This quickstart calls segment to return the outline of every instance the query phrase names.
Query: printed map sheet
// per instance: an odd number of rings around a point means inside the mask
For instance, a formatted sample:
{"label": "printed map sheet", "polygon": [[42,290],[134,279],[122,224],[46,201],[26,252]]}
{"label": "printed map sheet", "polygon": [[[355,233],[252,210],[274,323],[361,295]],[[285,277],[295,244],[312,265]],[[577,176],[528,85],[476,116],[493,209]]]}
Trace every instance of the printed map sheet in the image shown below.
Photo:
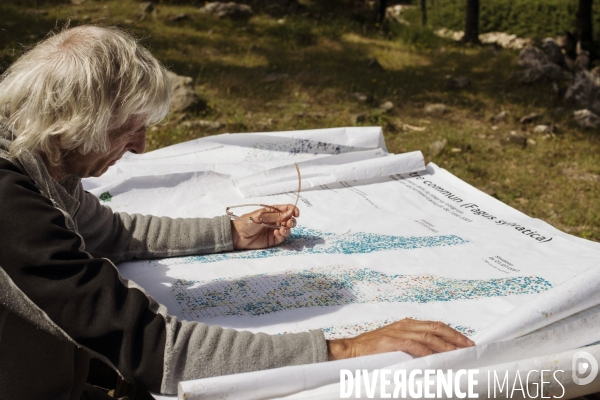
{"label": "printed map sheet", "polygon": [[[538,220],[534,220],[474,188],[433,164],[424,167],[421,154],[387,155],[380,128],[343,128],[327,130],[213,136],[122,160],[101,178],[87,180],[83,185],[114,210],[177,217],[211,217],[224,214],[226,206],[250,203],[276,204],[294,203],[296,186],[294,162],[312,172],[303,178],[303,190],[298,205],[302,213],[290,238],[277,248],[132,262],[119,265],[122,275],[137,282],[177,317],[231,328],[274,334],[322,329],[327,338],[351,337],[407,317],[443,321],[481,344],[513,339],[600,303],[597,285],[600,269],[598,245],[565,234]],[[374,368],[397,364],[411,358],[399,353],[368,357],[363,361]],[[303,373],[338,378],[330,365],[302,366]],[[236,375],[212,379],[208,388],[236,386]],[[280,372],[273,371],[273,384],[281,378]],[[206,388],[194,386],[200,394]]]}

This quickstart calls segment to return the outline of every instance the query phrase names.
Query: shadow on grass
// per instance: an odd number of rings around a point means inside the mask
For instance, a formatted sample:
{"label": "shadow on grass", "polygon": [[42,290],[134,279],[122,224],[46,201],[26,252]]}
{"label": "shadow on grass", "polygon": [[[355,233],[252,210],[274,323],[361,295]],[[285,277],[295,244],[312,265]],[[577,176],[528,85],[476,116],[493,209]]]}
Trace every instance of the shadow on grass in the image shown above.
{"label": "shadow on grass", "polygon": [[[349,95],[354,92],[368,92],[378,99],[389,98],[397,104],[439,102],[476,112],[483,110],[486,104],[480,99],[512,103],[521,106],[557,106],[549,98],[556,97],[549,87],[542,86],[528,92],[518,91],[523,86],[511,76],[515,68],[514,59],[515,53],[507,50],[468,51],[452,43],[433,49],[418,49],[411,54],[404,52],[392,41],[351,41],[341,38],[327,38],[329,45],[312,45],[309,32],[304,27],[302,32],[292,32],[288,35],[268,33],[253,26],[241,27],[232,24],[218,28],[209,35],[190,29],[182,35],[175,44],[170,36],[151,37],[149,41],[152,48],[165,64],[179,73],[196,78],[196,83],[216,88],[220,96],[251,96],[253,100],[262,104],[275,101],[284,102],[290,100],[290,85],[310,90],[314,97],[329,91]],[[386,66],[384,70],[368,67],[369,61],[375,54],[396,53],[388,58],[398,60],[398,66]],[[447,76],[467,76],[473,83],[465,90],[450,90]],[[222,61],[222,58],[246,56],[261,60],[261,65],[246,66],[241,63]],[[418,66],[401,60],[405,58],[419,58]],[[287,75],[271,79],[267,77],[274,73]]]}

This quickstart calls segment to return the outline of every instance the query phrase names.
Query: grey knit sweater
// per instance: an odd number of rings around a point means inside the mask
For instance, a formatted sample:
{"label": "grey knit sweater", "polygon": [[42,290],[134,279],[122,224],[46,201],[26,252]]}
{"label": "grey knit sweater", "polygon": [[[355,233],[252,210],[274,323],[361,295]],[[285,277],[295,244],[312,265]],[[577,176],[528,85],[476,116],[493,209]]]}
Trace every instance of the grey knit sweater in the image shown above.
{"label": "grey knit sweater", "polygon": [[231,224],[226,216],[209,219],[173,219],[113,212],[84,190],[78,177],[70,176],[59,182],[53,181],[39,155],[26,151],[16,160],[9,155],[10,133],[0,125],[0,353],[0,392],[8,398],[32,399],[51,398],[70,400],[80,399],[84,385],[90,356],[98,358],[116,370],[128,381],[152,391],[174,395],[179,381],[293,365],[327,361],[326,343],[322,331],[281,335],[256,334],[217,327],[195,322],[179,321],[136,284],[121,277],[114,263],[135,258],[165,257],[232,250]]}

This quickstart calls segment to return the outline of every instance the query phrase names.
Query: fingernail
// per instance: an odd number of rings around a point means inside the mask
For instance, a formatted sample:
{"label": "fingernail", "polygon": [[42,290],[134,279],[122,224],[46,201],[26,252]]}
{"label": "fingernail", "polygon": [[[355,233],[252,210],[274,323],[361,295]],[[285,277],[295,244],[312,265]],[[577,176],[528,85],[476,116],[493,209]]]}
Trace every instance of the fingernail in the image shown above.
{"label": "fingernail", "polygon": [[471,340],[467,338],[467,343],[472,346],[475,345],[475,344],[476,343]]}

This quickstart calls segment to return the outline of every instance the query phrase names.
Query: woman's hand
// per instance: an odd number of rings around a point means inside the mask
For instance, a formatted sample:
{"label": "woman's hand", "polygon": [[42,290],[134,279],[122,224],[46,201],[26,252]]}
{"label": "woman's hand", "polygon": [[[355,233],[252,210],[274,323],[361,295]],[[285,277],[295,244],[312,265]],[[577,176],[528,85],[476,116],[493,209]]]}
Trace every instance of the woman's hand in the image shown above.
{"label": "woman's hand", "polygon": [[425,356],[440,352],[444,352],[474,346],[473,342],[457,331],[440,322],[422,321],[407,318],[402,320],[372,331],[364,333],[353,338],[347,339],[327,340],[329,361],[395,351],[402,351],[414,356]]}
{"label": "woman's hand", "polygon": [[[232,237],[234,249],[261,249],[277,245],[284,241],[291,233],[291,229],[296,226],[296,219],[300,214],[298,208],[290,204],[285,205],[277,205],[267,208],[262,208],[251,213],[242,215],[242,219],[232,220]],[[272,224],[277,224],[280,228],[267,227],[259,223],[248,222],[250,218],[254,221]]]}

